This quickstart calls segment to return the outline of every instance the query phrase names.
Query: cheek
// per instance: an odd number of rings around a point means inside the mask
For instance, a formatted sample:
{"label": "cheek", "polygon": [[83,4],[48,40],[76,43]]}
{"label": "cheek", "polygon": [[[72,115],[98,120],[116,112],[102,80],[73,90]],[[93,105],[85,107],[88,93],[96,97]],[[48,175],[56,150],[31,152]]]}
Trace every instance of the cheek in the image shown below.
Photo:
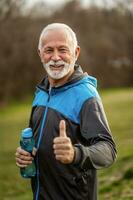
{"label": "cheek", "polygon": [[61,55],[61,59],[65,62],[70,63],[72,62],[73,58],[72,56],[65,54],[67,55]]}
{"label": "cheek", "polygon": [[50,56],[48,55],[41,54],[40,57],[42,62],[46,63],[50,60]]}

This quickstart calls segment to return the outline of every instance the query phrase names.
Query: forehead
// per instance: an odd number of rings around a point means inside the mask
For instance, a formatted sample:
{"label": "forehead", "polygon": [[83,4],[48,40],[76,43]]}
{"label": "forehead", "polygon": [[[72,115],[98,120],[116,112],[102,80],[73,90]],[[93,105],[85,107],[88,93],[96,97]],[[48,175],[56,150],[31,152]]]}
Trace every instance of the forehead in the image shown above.
{"label": "forehead", "polygon": [[44,32],[44,36],[42,38],[42,44],[43,46],[47,46],[60,45],[71,46],[71,35],[68,33],[69,32],[61,29],[55,29],[53,30],[48,30],[45,34]]}

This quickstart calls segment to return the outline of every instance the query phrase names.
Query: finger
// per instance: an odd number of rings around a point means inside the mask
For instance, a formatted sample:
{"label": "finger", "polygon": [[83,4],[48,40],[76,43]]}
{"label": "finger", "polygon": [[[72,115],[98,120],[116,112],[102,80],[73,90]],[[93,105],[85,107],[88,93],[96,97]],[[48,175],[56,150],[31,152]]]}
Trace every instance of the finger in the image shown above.
{"label": "finger", "polygon": [[34,158],[30,155],[31,156],[24,156],[20,154],[17,154],[16,152],[16,158],[18,158],[25,161],[32,161],[33,159]]}
{"label": "finger", "polygon": [[62,144],[69,143],[70,142],[70,138],[68,137],[56,137],[55,139],[54,137],[53,143],[56,144]]}
{"label": "finger", "polygon": [[32,153],[33,158],[35,156],[37,152],[37,148],[34,147]]}
{"label": "finger", "polygon": [[17,161],[16,160],[16,165],[21,168],[25,168],[26,167],[30,164],[32,163],[25,164],[23,163],[20,163]]}
{"label": "finger", "polygon": [[71,145],[69,144],[54,144],[53,147],[54,150],[71,150]]}
{"label": "finger", "polygon": [[26,165],[22,165],[16,162],[16,165],[20,168],[24,168],[28,166]]}
{"label": "finger", "polygon": [[32,161],[28,161],[20,159],[21,158],[16,158],[16,162],[17,164],[23,166],[21,165],[25,166],[24,165],[26,166],[32,163]]}
{"label": "finger", "polygon": [[61,161],[64,160],[64,155],[57,155],[55,154],[56,161],[57,160]]}
{"label": "finger", "polygon": [[66,164],[70,163],[68,158],[64,158],[64,155],[55,155],[56,160],[60,161],[61,163]]}
{"label": "finger", "polygon": [[30,153],[24,150],[20,147],[18,147],[16,153],[27,156],[31,155],[30,154]]}
{"label": "finger", "polygon": [[69,155],[69,151],[67,150],[54,150],[54,154],[59,156],[63,156],[67,155],[68,156]]}
{"label": "finger", "polygon": [[67,137],[66,132],[66,124],[64,120],[61,120],[59,124],[59,136],[62,137]]}

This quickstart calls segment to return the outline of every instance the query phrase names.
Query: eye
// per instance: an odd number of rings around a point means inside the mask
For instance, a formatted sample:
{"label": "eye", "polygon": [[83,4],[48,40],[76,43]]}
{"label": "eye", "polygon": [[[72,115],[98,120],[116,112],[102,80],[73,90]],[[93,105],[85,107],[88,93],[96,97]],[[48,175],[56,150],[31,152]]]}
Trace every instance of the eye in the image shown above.
{"label": "eye", "polygon": [[69,52],[68,51],[68,49],[64,48],[60,48],[59,51],[63,53]]}
{"label": "eye", "polygon": [[53,52],[53,50],[51,49],[44,49],[44,53],[48,53],[46,54]]}

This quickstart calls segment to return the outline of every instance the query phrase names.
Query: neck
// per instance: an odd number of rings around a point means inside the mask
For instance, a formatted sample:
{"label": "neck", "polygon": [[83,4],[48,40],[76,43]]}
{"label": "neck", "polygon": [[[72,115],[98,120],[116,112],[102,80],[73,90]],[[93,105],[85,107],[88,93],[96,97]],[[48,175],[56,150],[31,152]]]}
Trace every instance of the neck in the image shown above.
{"label": "neck", "polygon": [[64,77],[60,79],[52,79],[52,78],[48,76],[48,79],[51,87],[58,87],[64,85],[72,74],[73,74],[74,70],[69,73]]}

